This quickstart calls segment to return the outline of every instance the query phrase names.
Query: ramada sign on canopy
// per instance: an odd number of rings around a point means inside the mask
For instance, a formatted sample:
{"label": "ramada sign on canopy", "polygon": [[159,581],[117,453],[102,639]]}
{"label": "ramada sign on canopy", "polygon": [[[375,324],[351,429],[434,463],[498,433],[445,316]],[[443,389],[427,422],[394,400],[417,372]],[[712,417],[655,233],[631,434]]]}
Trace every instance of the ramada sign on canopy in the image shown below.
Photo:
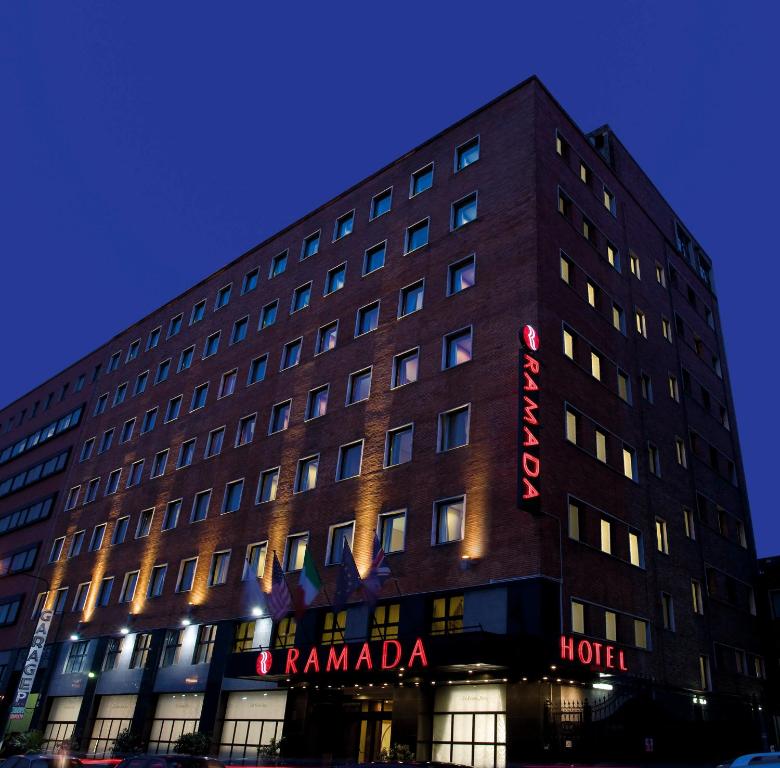
{"label": "ramada sign on canopy", "polygon": [[288,648],[284,657],[284,669],[273,670],[274,656],[271,651],[262,651],[257,655],[256,666],[257,674],[298,674],[358,671],[386,671],[401,667],[411,670],[416,667],[424,668],[429,665],[423,640],[417,637],[408,656],[404,652],[401,642],[397,640],[385,640],[381,644],[364,642],[355,655],[358,646],[343,645],[325,647],[313,646],[308,653],[303,654],[299,648]]}

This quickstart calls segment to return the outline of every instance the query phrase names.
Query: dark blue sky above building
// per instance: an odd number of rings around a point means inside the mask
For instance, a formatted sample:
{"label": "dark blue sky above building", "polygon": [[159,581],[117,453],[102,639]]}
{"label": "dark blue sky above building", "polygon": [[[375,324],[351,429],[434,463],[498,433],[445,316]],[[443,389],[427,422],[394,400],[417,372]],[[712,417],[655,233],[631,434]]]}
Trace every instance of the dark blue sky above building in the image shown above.
{"label": "dark blue sky above building", "polygon": [[0,403],[8,403],[264,238],[535,72],[585,131],[608,122],[713,258],[759,554],[780,553],[780,533],[774,488],[777,431],[775,321],[780,274],[774,189],[780,166],[776,135],[780,112],[777,90],[779,4],[710,2],[495,3],[269,3],[263,2],[70,3],[9,1],[0,4],[0,321],[3,356]]}

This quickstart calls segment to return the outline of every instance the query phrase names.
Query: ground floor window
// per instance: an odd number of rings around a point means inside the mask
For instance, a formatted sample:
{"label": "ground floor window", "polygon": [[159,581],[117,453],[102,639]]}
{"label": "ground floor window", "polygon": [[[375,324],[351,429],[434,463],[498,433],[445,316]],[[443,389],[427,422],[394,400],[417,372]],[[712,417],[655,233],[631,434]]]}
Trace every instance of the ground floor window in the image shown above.
{"label": "ground floor window", "polygon": [[91,757],[103,758],[112,756],[114,742],[120,731],[130,727],[137,700],[136,695],[109,695],[100,697],[97,715],[93,725],[87,754]]}
{"label": "ground floor window", "polygon": [[432,751],[432,760],[473,766],[477,768],[503,768],[506,764],[506,687],[502,685],[487,684],[483,685],[457,685],[437,690],[434,703]]}
{"label": "ground floor window", "polygon": [[202,694],[194,693],[180,693],[176,694],[161,694],[158,699],[150,734],[148,752],[152,754],[172,753],[174,744],[182,734],[198,731],[202,706]]}
{"label": "ground floor window", "polygon": [[256,760],[258,756],[258,747],[270,743],[271,739],[280,740],[282,736],[287,695],[286,691],[271,690],[267,691],[250,691],[229,693],[220,737],[219,758],[224,761],[245,760]]}
{"label": "ground floor window", "polygon": [[72,736],[82,702],[82,697],[56,697],[52,699],[48,717],[44,727],[44,736],[43,749],[47,752],[54,752],[62,742],[69,740]]}

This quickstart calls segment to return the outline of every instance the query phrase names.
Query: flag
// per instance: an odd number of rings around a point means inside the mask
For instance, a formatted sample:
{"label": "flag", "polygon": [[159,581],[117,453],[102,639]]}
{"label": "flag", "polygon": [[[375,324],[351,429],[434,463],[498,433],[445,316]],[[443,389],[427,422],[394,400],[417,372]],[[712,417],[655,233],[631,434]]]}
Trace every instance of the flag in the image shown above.
{"label": "flag", "polygon": [[292,608],[292,601],[289,589],[285,580],[284,574],[275,552],[274,553],[272,576],[272,587],[268,599],[268,606],[271,614],[274,620],[279,621],[289,613]]}
{"label": "flag", "polygon": [[300,572],[296,597],[296,613],[300,617],[307,607],[311,605],[321,588],[322,584],[309,549],[307,546],[304,557],[303,566]]}
{"label": "flag", "polygon": [[263,592],[260,579],[257,576],[257,564],[245,557],[245,571],[246,575],[242,582],[242,587],[245,602],[253,615],[257,615],[254,610],[258,609],[264,613],[269,613],[267,595]]}
{"label": "flag", "polygon": [[335,611],[339,611],[343,609],[349,598],[361,585],[361,578],[349,545],[345,540],[343,548],[341,566],[338,574],[335,597],[333,606]]}
{"label": "flag", "polygon": [[385,554],[378,537],[375,534],[372,561],[369,571],[363,581],[363,588],[368,602],[372,604],[376,601],[384,583],[392,574],[390,569],[386,562]]}

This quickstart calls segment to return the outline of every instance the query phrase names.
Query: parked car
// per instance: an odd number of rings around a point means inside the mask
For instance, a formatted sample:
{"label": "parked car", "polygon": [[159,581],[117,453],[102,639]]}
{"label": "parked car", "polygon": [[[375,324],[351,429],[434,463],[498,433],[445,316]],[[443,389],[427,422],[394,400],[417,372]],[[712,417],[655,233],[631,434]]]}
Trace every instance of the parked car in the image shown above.
{"label": "parked car", "polygon": [[2,768],[82,768],[82,764],[79,759],[70,757],[66,755],[36,754],[27,754],[12,756],[2,762]]}
{"label": "parked car", "polygon": [[716,768],[743,768],[747,766],[776,765],[780,765],[780,752],[767,752],[763,753],[756,753],[746,754],[738,757],[732,761],[721,764]]}
{"label": "parked car", "polygon": [[[115,768],[225,768],[224,763],[210,757],[199,756],[168,754],[170,755],[136,755],[122,760]],[[17,768],[28,768],[22,765]],[[29,768],[39,768],[37,765]]]}

